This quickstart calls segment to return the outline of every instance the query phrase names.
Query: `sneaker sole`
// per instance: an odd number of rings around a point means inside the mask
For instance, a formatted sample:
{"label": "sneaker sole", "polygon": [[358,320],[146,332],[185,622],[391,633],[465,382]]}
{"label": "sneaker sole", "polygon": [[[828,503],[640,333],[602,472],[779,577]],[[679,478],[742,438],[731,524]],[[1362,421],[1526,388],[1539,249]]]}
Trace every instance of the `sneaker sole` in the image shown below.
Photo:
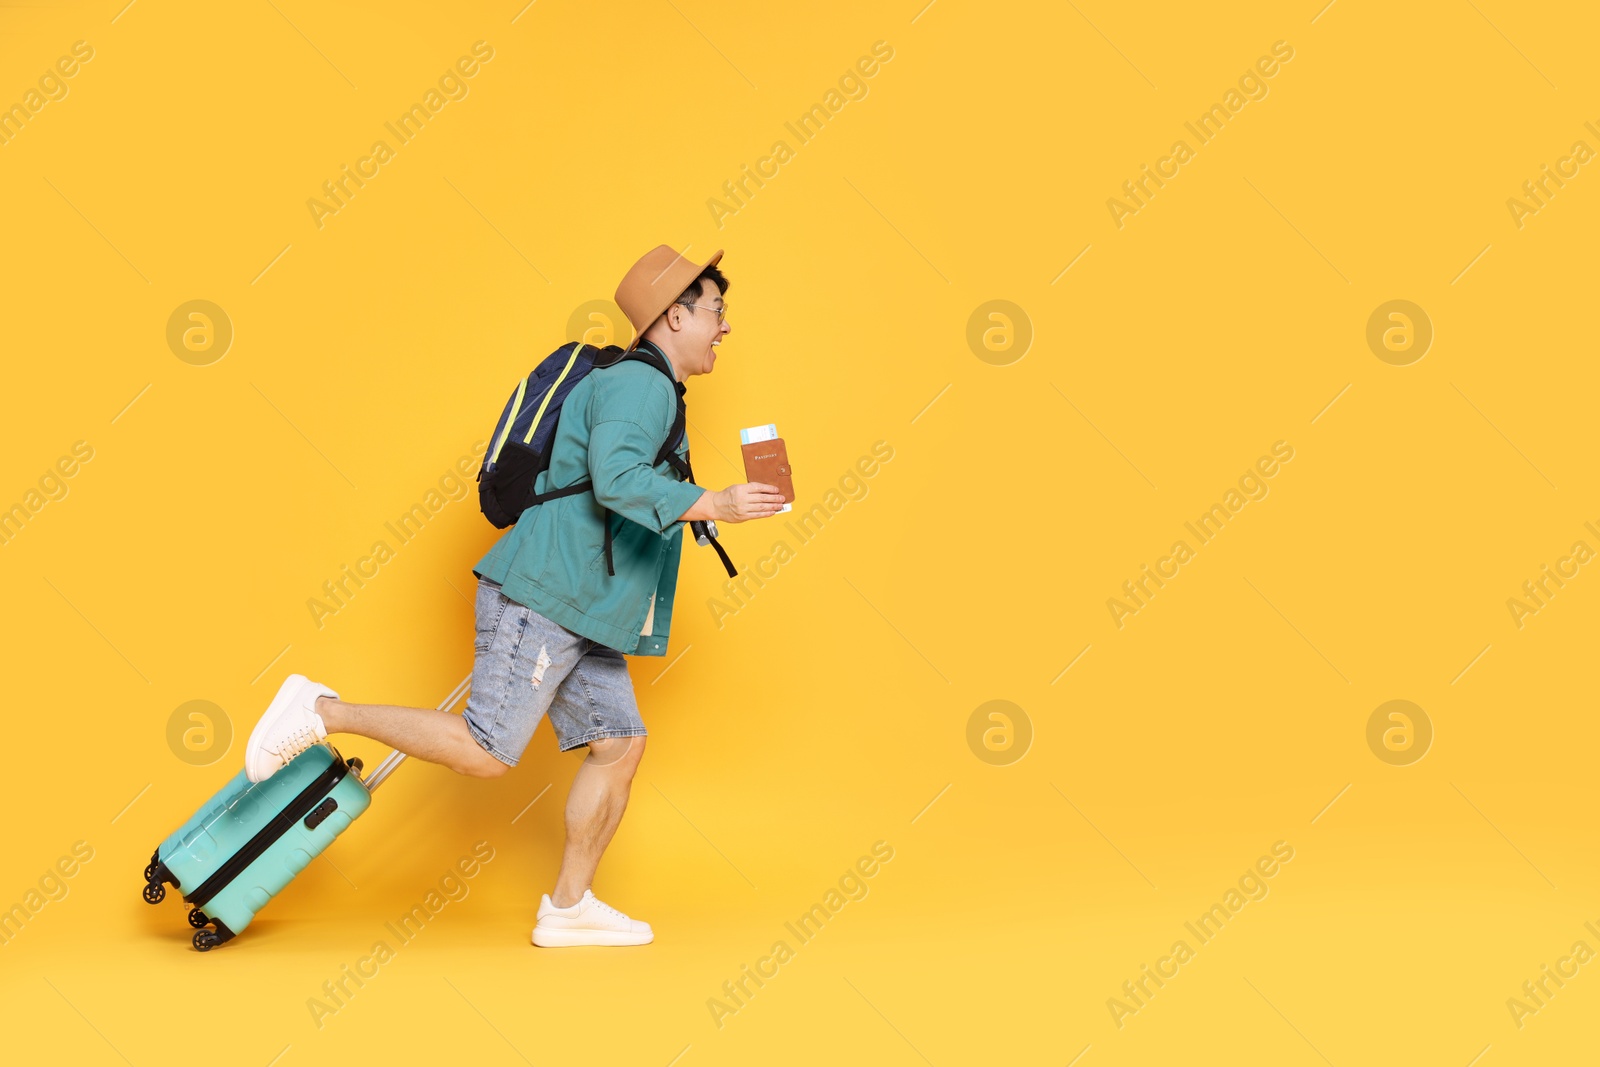
{"label": "sneaker sole", "polygon": [[251,773],[262,756],[262,740],[283,715],[297,705],[304,692],[315,684],[303,676],[295,675],[286,680],[253,730],[246,747],[245,764],[248,779],[253,782],[264,781],[268,775],[258,779]]}
{"label": "sneaker sole", "polygon": [[620,931],[588,929],[543,929],[536,927],[532,933],[532,944],[541,947],[613,946],[635,946],[653,942],[653,933],[642,935]]}

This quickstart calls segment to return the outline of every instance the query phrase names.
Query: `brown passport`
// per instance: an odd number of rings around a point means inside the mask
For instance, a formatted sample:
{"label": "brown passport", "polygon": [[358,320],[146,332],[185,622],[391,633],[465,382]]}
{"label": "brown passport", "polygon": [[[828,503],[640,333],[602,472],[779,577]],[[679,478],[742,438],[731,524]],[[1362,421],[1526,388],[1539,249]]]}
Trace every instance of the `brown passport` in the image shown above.
{"label": "brown passport", "polygon": [[780,438],[742,445],[747,481],[776,485],[781,492],[784,502],[793,503],[795,496],[792,481],[792,474],[787,455],[785,442]]}

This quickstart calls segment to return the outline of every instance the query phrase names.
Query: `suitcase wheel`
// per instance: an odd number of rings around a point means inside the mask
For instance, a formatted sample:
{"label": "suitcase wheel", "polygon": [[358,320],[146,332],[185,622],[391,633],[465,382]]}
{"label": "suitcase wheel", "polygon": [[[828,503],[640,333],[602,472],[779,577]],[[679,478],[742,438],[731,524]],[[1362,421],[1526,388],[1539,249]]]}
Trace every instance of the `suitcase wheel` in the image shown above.
{"label": "suitcase wheel", "polygon": [[202,928],[207,926],[210,921],[208,917],[198,908],[194,908],[188,912],[188,920],[191,926],[195,928]]}
{"label": "suitcase wheel", "polygon": [[157,873],[157,863],[154,861],[145,868],[144,876],[147,882],[159,880]]}
{"label": "suitcase wheel", "polygon": [[199,951],[204,952],[209,950],[222,942],[222,937],[218,932],[207,928],[198,930],[193,937],[194,947]]}
{"label": "suitcase wheel", "polygon": [[166,892],[166,886],[159,882],[148,882],[144,888],[143,897],[146,902],[153,905],[158,904],[164,899]]}

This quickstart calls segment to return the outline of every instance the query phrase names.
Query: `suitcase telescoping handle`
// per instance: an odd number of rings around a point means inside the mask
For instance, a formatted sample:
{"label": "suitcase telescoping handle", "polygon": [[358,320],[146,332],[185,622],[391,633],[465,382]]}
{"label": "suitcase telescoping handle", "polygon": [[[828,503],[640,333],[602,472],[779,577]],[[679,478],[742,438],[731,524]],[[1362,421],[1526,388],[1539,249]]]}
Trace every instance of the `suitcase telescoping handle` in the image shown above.
{"label": "suitcase telescoping handle", "polygon": [[[369,792],[375,791],[398,766],[407,758],[406,754],[397,749],[384,758],[365,780],[364,784]],[[469,688],[471,679],[468,674],[436,708],[440,711],[449,711]]]}

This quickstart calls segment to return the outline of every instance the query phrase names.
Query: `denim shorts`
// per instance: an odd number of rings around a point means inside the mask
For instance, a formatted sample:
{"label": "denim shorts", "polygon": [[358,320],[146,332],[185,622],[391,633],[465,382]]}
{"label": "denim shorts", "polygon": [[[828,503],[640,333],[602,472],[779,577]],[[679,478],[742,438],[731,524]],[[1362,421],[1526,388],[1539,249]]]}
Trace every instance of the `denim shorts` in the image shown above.
{"label": "denim shorts", "polygon": [[490,755],[514,767],[531,740],[541,718],[549,717],[561,752],[604,738],[642,736],[646,734],[623,653],[580,635],[503,595],[498,585],[480,577],[476,597],[476,636],[471,688],[464,714],[471,735]]}

